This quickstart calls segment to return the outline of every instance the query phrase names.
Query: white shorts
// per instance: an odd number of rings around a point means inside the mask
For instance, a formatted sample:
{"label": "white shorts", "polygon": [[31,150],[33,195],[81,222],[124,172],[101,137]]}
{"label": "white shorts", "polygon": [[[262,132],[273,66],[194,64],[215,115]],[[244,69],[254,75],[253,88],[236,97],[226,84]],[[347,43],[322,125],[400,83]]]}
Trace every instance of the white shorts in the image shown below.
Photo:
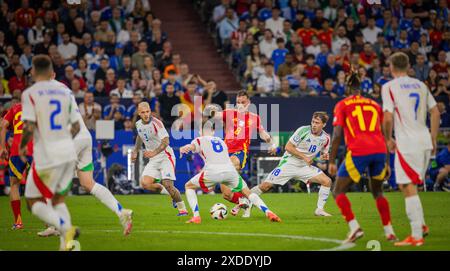
{"label": "white shorts", "polygon": [[230,188],[234,192],[240,192],[244,188],[248,186],[243,180],[241,176],[235,171],[237,170],[233,168],[233,170],[219,172],[215,171],[207,170],[203,170],[188,181],[201,188],[203,192],[207,193],[214,189],[216,184],[223,184]]}
{"label": "white shorts", "polygon": [[397,149],[395,157],[395,175],[397,184],[407,184],[412,183],[417,185],[419,184],[423,184],[431,156],[431,150],[418,151],[418,152],[403,153]]}
{"label": "white shorts", "polygon": [[321,174],[322,170],[314,166],[307,166],[301,167],[293,165],[287,163],[274,169],[269,175],[265,181],[273,184],[282,185],[286,184],[289,180],[293,179],[300,180],[306,183],[311,179]]}
{"label": "white shorts", "polygon": [[75,161],[73,161],[54,167],[37,171],[33,165],[31,170],[27,177],[27,181],[25,189],[25,198],[38,198],[43,197],[49,199],[51,199],[55,193],[63,195],[70,189],[72,181],[74,175],[75,165]]}
{"label": "white shorts", "polygon": [[163,156],[161,157],[157,157],[156,159],[152,158],[150,160],[143,170],[142,176],[147,176],[160,180],[167,180],[167,179],[175,181],[176,180],[175,169],[175,160],[173,156],[170,156],[170,160],[168,156]]}
{"label": "white shorts", "polygon": [[74,140],[76,151],[77,156],[76,169],[83,171],[93,171],[92,156],[92,139],[87,137],[83,138],[77,139]]}

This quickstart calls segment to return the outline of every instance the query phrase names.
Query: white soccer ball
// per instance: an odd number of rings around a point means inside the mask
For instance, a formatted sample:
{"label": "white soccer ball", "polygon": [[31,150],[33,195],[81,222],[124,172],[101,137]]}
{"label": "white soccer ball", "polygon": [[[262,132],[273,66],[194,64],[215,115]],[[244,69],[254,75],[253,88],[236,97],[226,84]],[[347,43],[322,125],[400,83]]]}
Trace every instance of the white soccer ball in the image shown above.
{"label": "white soccer ball", "polygon": [[224,204],[220,203],[216,203],[211,207],[210,212],[211,218],[218,220],[222,220],[226,218],[228,214],[228,212],[227,208]]}

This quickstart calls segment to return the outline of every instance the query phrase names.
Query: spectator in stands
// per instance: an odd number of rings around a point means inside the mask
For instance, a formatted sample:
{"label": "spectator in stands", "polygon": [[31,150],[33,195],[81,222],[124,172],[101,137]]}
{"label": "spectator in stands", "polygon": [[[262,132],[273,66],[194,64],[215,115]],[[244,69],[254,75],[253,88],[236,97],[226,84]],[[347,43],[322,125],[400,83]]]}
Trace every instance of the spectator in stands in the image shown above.
{"label": "spectator in stands", "polygon": [[256,81],[260,75],[262,75],[264,71],[262,64],[260,48],[258,44],[253,44],[250,53],[251,54],[247,56],[246,63],[246,70],[244,74],[245,78],[250,78],[254,81]]}
{"label": "spectator in stands", "polygon": [[302,43],[305,48],[312,44],[312,36],[316,35],[316,30],[312,28],[311,21],[309,18],[305,18],[303,21],[303,27],[297,30],[297,34],[300,38],[302,42]]}
{"label": "spectator in stands", "polygon": [[438,83],[439,77],[438,79],[437,72],[435,70],[431,69],[429,73],[428,77],[426,81],[426,83],[431,92],[432,93],[434,93],[437,89]]}
{"label": "spectator in stands", "polygon": [[113,69],[109,68],[106,73],[105,86],[105,92],[106,92],[108,96],[112,90],[116,88],[117,88],[115,71]]}
{"label": "spectator in stands", "polygon": [[338,64],[336,63],[336,59],[334,55],[330,54],[327,57],[327,61],[325,66],[319,70],[321,70],[321,76],[322,80],[325,80],[329,78],[333,78],[331,79],[337,78],[338,72],[342,70],[342,67]]}
{"label": "spectator in stands", "polygon": [[119,43],[115,44],[114,55],[110,55],[110,60],[109,58],[110,66],[110,67],[114,69],[117,72],[123,68],[123,45]]}
{"label": "spectator in stands", "polygon": [[26,89],[28,81],[25,75],[23,66],[20,64],[14,67],[14,76],[8,80],[8,87],[11,92],[14,92],[15,90],[19,90],[22,92]]}
{"label": "spectator in stands", "polygon": [[28,0],[22,0],[21,8],[20,8],[15,12],[14,16],[14,20],[20,28],[24,29],[28,29],[32,27],[34,23],[36,17],[36,13],[34,9],[30,8]]}
{"label": "spectator in stands", "polygon": [[335,99],[339,96],[337,94],[333,92],[334,88],[334,82],[332,78],[328,78],[324,80],[324,86],[318,94],[321,97],[329,97],[333,99]]}
{"label": "spectator in stands", "polygon": [[30,29],[29,28],[27,36],[28,38],[28,42],[33,46],[34,46],[44,41],[44,34],[46,30],[46,27],[45,29],[43,18],[39,17],[37,17],[35,21],[35,22],[34,26]]}
{"label": "spectator in stands", "polygon": [[346,93],[346,76],[344,71],[342,70],[340,71],[339,71],[337,75],[337,79],[332,91],[334,93],[340,98],[340,97],[344,97]]}
{"label": "spectator in stands", "polygon": [[280,89],[280,81],[278,77],[274,73],[274,68],[273,63],[269,62],[264,65],[265,71],[265,73],[261,76],[259,78],[257,82],[257,93],[262,97],[266,97],[274,94],[274,93]]}
{"label": "spectator in stands", "polygon": [[272,31],[270,29],[266,29],[264,32],[264,37],[259,43],[260,50],[263,55],[268,59],[270,59],[274,50],[277,49],[277,44],[275,39],[274,39]]}
{"label": "spectator in stands", "polygon": [[94,130],[95,128],[95,122],[102,116],[95,116],[94,111],[102,112],[102,108],[100,104],[96,103],[94,100],[94,95],[93,93],[89,91],[85,93],[83,102],[79,104],[80,115],[81,114],[83,118],[83,120],[89,130]]}
{"label": "spectator in stands", "polygon": [[438,82],[438,84],[436,90],[432,92],[436,99],[437,100],[439,101],[444,100],[450,98],[450,91],[448,87],[448,82],[446,78],[440,78]]}
{"label": "spectator in stands", "polygon": [[148,81],[152,79],[152,75],[154,68],[154,62],[152,57],[148,56],[147,55],[144,59],[144,67],[141,71],[141,78]]}
{"label": "spectator in stands", "polygon": [[[132,103],[127,109],[125,118],[132,121],[133,125],[138,119],[138,115],[137,108],[140,102],[141,103],[143,100],[144,96],[142,92],[140,91],[135,91],[132,98]],[[154,106],[153,108],[151,104],[151,110],[154,111]]]}
{"label": "spectator in stands", "polygon": [[74,44],[78,46],[82,45],[84,43],[83,38],[84,33],[87,31],[85,27],[84,19],[80,17],[77,17],[74,21],[74,26],[69,33],[71,37],[71,39]]}
{"label": "spectator in stands", "polygon": [[139,42],[139,50],[135,53],[132,56],[132,65],[139,70],[145,69],[144,68],[144,61],[145,57],[152,57],[147,51],[147,45],[146,41],[142,40],[140,41]]}
{"label": "spectator in stands", "polygon": [[321,51],[321,45],[319,39],[315,35],[311,37],[311,44],[307,47],[306,48],[306,53],[314,55],[314,57],[318,57],[317,56]]}
{"label": "spectator in stands", "polygon": [[169,70],[167,79],[166,80],[162,85],[162,88],[163,92],[166,92],[166,89],[169,84],[173,86],[176,93],[178,92],[182,92],[183,90],[181,83],[176,80],[176,74],[175,70]]}
{"label": "spectator in stands", "polygon": [[416,75],[416,78],[420,80],[421,81],[425,81],[428,77],[430,70],[430,69],[429,65],[426,64],[426,60],[425,55],[421,54],[420,54],[417,56],[416,63],[413,67],[414,70]]}
{"label": "spectator in stands", "polygon": [[277,38],[276,42],[277,46],[277,50],[276,48],[272,53],[271,58],[271,60],[274,65],[275,72],[279,71],[278,70],[279,65],[283,64],[285,62],[285,58],[286,56],[289,52],[285,47],[285,40],[284,42],[283,38]]}
{"label": "spectator in stands", "polygon": [[63,83],[68,87],[70,88],[71,87],[72,81],[76,80],[79,82],[79,86],[82,91],[87,91],[87,85],[83,78],[79,77],[76,74],[75,76],[74,68],[71,66],[69,65],[65,67],[65,73],[64,78],[60,81]]}
{"label": "spectator in stands", "polygon": [[381,86],[383,86],[383,85],[391,80],[392,80],[391,73],[390,75],[390,70],[389,66],[383,66],[382,71],[382,76],[376,79],[375,78],[375,82]]}
{"label": "spectator in stands", "polygon": [[275,37],[276,38],[283,38],[283,22],[286,20],[282,17],[280,17],[280,10],[277,6],[273,6],[271,14],[271,18],[268,18],[265,22],[266,28],[270,29]]}
{"label": "spectator in stands", "polygon": [[127,18],[125,22],[125,26],[117,33],[117,37],[116,41],[124,46],[130,41],[131,34],[134,30],[134,27],[133,18]]}
{"label": "spectator in stands", "polygon": [[399,38],[395,40],[394,45],[393,43],[393,48],[399,50],[404,51],[408,48],[409,44],[407,31],[405,30],[401,30],[400,33]]}
{"label": "spectator in stands", "polygon": [[321,70],[319,66],[315,64],[315,60],[314,56],[310,54],[306,56],[306,62],[305,71],[305,75],[308,80],[315,80],[318,85],[321,80]]}
{"label": "spectator in stands", "polygon": [[95,97],[108,97],[108,95],[105,90],[104,85],[105,87],[104,80],[102,79],[97,79],[95,82],[93,93]]}
{"label": "spectator in stands", "polygon": [[154,69],[152,72],[152,76],[148,83],[149,89],[152,93],[157,85],[162,86],[163,81],[161,73],[159,69]]}
{"label": "spectator in stands", "polygon": [[335,55],[340,53],[340,49],[342,48],[342,45],[346,44],[348,47],[349,51],[351,51],[351,44],[350,40],[346,37],[347,33],[345,27],[341,26],[337,28],[336,34],[333,35],[332,47],[332,51]]}
{"label": "spectator in stands", "polygon": [[43,35],[43,40],[35,45],[34,46],[34,52],[36,55],[41,54],[49,54],[49,48],[52,43],[52,33],[50,30],[46,30]]}
{"label": "spectator in stands", "polygon": [[113,89],[110,93],[110,95],[116,94],[119,98],[132,98],[133,96],[133,91],[130,90],[126,88],[126,80],[123,78],[118,78],[117,83],[117,88]]}
{"label": "spectator in stands", "polygon": [[381,102],[381,85],[377,83],[375,83],[373,87],[373,91],[370,95],[370,99],[371,98],[378,102]]}
{"label": "spectator in stands", "polygon": [[279,78],[283,78],[287,76],[292,74],[293,71],[292,71],[295,66],[294,59],[292,54],[288,53],[289,54],[286,54],[284,63],[278,66],[277,74]]}
{"label": "spectator in stands", "polygon": [[377,40],[377,38],[378,34],[382,32],[382,29],[381,29],[376,26],[376,22],[374,17],[372,17],[368,19],[368,25],[366,28],[362,29],[362,33],[364,37],[365,42],[367,42],[373,45]]}
{"label": "spectator in stands", "polygon": [[72,91],[72,92],[76,99],[77,98],[83,98],[85,94],[85,93],[80,87],[80,81],[76,79],[73,79],[70,83],[70,85],[69,86]]}
{"label": "spectator in stands", "polygon": [[433,65],[432,69],[436,72],[438,76],[444,78],[448,78],[448,73],[447,71],[450,66],[448,62],[447,64],[447,56],[445,51],[441,50],[438,54],[438,61],[437,63]]}
{"label": "spectator in stands", "polygon": [[21,56],[20,57],[20,64],[23,66],[26,73],[31,69],[32,59],[34,55],[32,52],[32,48],[30,44],[26,44],[23,50],[23,52]]}
{"label": "spectator in stands", "polygon": [[372,93],[373,91],[373,83],[371,79],[367,76],[367,72],[365,68],[363,67],[359,67],[358,72],[359,75],[361,79],[361,91],[363,95],[368,95]]}
{"label": "spectator in stands", "polygon": [[219,105],[222,109],[226,109],[226,104],[230,103],[229,102],[227,95],[222,91],[221,90],[217,90],[216,82],[213,80],[208,80],[206,86],[205,85],[205,90],[203,94],[203,101],[205,106],[210,104],[214,104]]}
{"label": "spectator in stands", "polygon": [[130,34],[130,39],[125,45],[124,50],[124,54],[131,55],[137,51],[139,50],[140,35],[138,31],[132,31]]}
{"label": "spectator in stands", "polygon": [[76,59],[77,53],[78,48],[77,47],[74,43],[70,41],[70,37],[69,33],[66,32],[62,34],[62,43],[58,45],[58,51],[61,55],[67,65],[68,64],[72,62],[72,61]]}
{"label": "spectator in stands", "polygon": [[181,103],[181,101],[179,97],[175,95],[175,89],[173,84],[169,82],[166,86],[166,91],[158,98],[160,106],[160,115],[165,126],[167,127],[171,127],[173,122],[177,119],[177,116],[172,116],[171,112],[172,112],[173,105],[174,106]]}
{"label": "spectator in stands", "polygon": [[366,70],[371,68],[372,66],[373,61],[377,58],[377,56],[373,50],[373,49],[372,45],[368,42],[367,41],[364,45],[364,49],[359,55],[359,64],[365,68]]}
{"label": "spectator in stands", "polygon": [[302,77],[299,81],[299,96],[302,97],[308,96],[312,96],[316,95],[316,91],[308,85],[308,80],[304,77]]}
{"label": "spectator in stands", "polygon": [[279,97],[286,98],[297,97],[298,95],[298,93],[293,90],[290,86],[289,81],[287,78],[283,78],[281,81],[280,88],[280,90],[276,92],[274,96]]}
{"label": "spectator in stands", "polygon": [[219,36],[221,40],[222,48],[224,48],[225,55],[226,53],[227,55],[230,51],[231,45],[231,35],[239,26],[239,21],[232,8],[227,8],[225,15],[227,15],[221,20],[222,21],[218,24]]}
{"label": "spectator in stands", "polygon": [[179,53],[173,53],[171,57],[171,63],[166,66],[165,66],[163,75],[165,79],[168,79],[169,75],[170,72],[173,71],[175,75],[179,75],[180,71],[181,57]]}
{"label": "spectator in stands", "polygon": [[120,97],[113,93],[110,96],[110,103],[104,107],[103,112],[103,119],[108,120],[117,120],[116,116],[116,112],[120,113],[121,116],[124,117],[126,112],[126,109],[124,105],[120,104]]}
{"label": "spectator in stands", "polygon": [[95,73],[94,80],[96,81],[99,79],[106,80],[106,74],[109,68],[109,59],[105,57],[104,57],[100,59],[100,68],[97,69]]}
{"label": "spectator in stands", "polygon": [[443,191],[450,192],[448,185],[449,176],[450,170],[450,141],[447,142],[447,147],[442,149],[436,156],[435,160],[432,163],[430,172],[431,178],[435,181],[433,191]]}

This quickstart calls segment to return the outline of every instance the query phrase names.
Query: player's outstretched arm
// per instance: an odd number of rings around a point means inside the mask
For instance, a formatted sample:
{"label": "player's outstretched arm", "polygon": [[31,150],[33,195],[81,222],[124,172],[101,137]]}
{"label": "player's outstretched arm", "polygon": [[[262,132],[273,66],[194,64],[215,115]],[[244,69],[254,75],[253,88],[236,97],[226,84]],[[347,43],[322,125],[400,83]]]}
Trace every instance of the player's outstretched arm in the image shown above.
{"label": "player's outstretched arm", "polygon": [[190,152],[194,152],[195,150],[195,146],[192,144],[188,144],[186,145],[181,147],[179,151],[180,151],[180,158],[181,158],[183,154],[188,154]]}
{"label": "player's outstretched arm", "polygon": [[7,129],[9,125],[9,123],[7,120],[3,119],[2,120],[0,126],[0,157],[2,157],[6,152],[6,135]]}
{"label": "player's outstretched arm", "polygon": [[342,139],[343,135],[343,130],[341,126],[338,125],[334,127],[333,134],[331,142],[331,152],[329,156],[329,164],[328,171],[332,176],[336,175],[337,169],[336,163],[336,159],[340,143]]}
{"label": "player's outstretched arm", "polygon": [[433,150],[432,155],[436,155],[437,145],[437,138],[439,130],[440,122],[440,113],[437,106],[434,106],[430,111],[430,125],[431,135],[433,146]]}

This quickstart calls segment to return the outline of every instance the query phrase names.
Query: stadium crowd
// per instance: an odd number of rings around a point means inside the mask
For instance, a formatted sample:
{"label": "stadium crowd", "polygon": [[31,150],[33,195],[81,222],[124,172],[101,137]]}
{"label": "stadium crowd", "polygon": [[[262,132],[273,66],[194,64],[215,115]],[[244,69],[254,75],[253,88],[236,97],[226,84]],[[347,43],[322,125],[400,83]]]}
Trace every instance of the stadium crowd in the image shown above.
{"label": "stadium crowd", "polygon": [[212,35],[216,37],[218,47],[242,82],[243,87],[256,95],[288,97],[321,96],[336,99],[346,95],[345,82],[345,75],[351,68],[359,71],[364,79],[362,92],[366,95],[379,101],[381,86],[391,79],[387,58],[394,52],[403,51],[409,55],[412,65],[409,75],[426,82],[439,104],[443,117],[443,126],[448,127],[448,109],[450,90],[449,78],[450,72],[450,18],[447,0],[425,1],[397,0],[387,1],[383,0],[381,5],[370,5],[367,1],[351,0],[331,0],[325,1],[309,0],[217,0],[215,1],[200,1],[201,13],[204,20],[210,27]]}

